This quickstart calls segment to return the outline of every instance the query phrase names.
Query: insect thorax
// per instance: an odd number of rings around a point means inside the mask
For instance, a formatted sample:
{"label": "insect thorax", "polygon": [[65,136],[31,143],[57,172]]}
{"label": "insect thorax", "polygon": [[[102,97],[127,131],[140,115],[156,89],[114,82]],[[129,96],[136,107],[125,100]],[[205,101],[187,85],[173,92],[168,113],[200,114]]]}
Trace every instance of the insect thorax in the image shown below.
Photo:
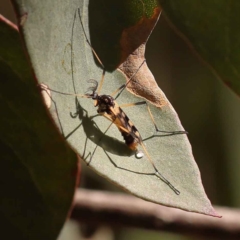
{"label": "insect thorax", "polygon": [[109,95],[99,95],[96,100],[97,102],[96,106],[98,106],[97,112],[100,113],[104,113],[111,114],[110,108],[115,106],[114,99]]}

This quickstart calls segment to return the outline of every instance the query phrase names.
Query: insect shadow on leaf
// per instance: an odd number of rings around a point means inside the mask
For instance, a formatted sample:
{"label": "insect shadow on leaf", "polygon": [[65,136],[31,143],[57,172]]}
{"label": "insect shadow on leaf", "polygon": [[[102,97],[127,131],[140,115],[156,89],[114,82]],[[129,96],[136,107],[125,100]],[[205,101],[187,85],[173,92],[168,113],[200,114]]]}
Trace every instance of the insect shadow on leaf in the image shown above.
{"label": "insect shadow on leaf", "polygon": [[[108,152],[114,154],[124,156],[130,156],[134,154],[134,151],[133,151],[126,146],[123,142],[113,137],[106,134],[106,132],[108,129],[104,132],[101,131],[97,124],[93,121],[94,117],[98,117],[99,115],[98,114],[94,116],[89,117],[87,111],[81,105],[79,100],[75,96],[76,112],[74,113],[70,113],[71,117],[74,118],[78,117],[81,122],[80,126],[83,126],[84,131],[87,137],[86,139],[88,139],[95,143],[97,147],[98,146],[104,149]],[[75,129],[66,137],[68,137],[74,133],[76,129]],[[94,151],[93,153],[90,153],[90,157],[94,155]],[[88,163],[89,166],[92,157],[91,158]],[[86,161],[88,159],[83,156],[83,157]]]}

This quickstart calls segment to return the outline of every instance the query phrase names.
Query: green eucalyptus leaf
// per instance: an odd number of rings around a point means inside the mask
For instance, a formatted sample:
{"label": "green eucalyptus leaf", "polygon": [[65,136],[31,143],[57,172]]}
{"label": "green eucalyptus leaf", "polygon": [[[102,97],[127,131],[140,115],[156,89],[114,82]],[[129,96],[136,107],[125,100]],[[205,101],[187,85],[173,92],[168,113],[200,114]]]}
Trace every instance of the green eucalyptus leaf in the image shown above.
{"label": "green eucalyptus leaf", "polygon": [[[79,1],[63,2],[53,1],[17,0],[18,5],[21,6],[20,17],[27,13],[27,19],[22,26],[28,51],[38,79],[42,83],[48,86],[51,90],[52,103],[50,109],[53,117],[58,125],[59,129],[67,140],[89,165],[92,169],[128,191],[146,200],[173,207],[214,216],[218,216],[205,194],[202,184],[199,171],[192,155],[191,147],[185,134],[164,137],[154,136],[155,128],[145,104],[124,108],[126,114],[139,131],[144,141],[144,145],[159,171],[180,191],[180,195],[175,194],[170,187],[154,175],[154,170],[145,152],[141,159],[136,158],[135,153],[128,148],[116,126],[105,118],[98,115],[93,100],[81,97],[89,88],[94,86],[94,81],[88,79],[95,79],[99,82],[103,71],[95,58],[83,32],[78,13],[79,10],[86,33],[89,37],[96,52],[100,52],[99,56],[107,70],[100,94],[110,94],[125,83],[135,73],[133,80],[117,99],[118,105],[137,102],[147,99],[154,118],[159,129],[166,131],[178,131],[183,130],[177,115],[163,93],[158,87],[144,60],[145,43],[159,16],[160,9],[155,1],[130,1],[136,8],[126,7],[129,1],[122,1],[122,5],[117,1],[105,1],[110,5],[98,4],[94,1]],[[92,27],[102,23],[102,30],[98,33],[92,33]],[[112,11],[125,19],[112,20]],[[106,20],[106,11],[110,13],[112,22]],[[137,12],[131,19],[131,13],[135,8]],[[116,32],[107,30],[116,28]],[[100,42],[95,49],[95,42]],[[104,27],[107,21],[106,33]],[[115,39],[111,36],[117,33]],[[122,27],[116,26],[117,22]],[[65,93],[61,94],[53,91]],[[143,151],[140,145],[139,149]],[[138,97],[140,94],[143,98]]]}
{"label": "green eucalyptus leaf", "polygon": [[1,155],[0,162],[1,166],[0,171],[0,184],[1,188],[0,197],[0,222],[2,235],[7,239],[56,239],[56,238],[66,219],[72,204],[73,196],[77,183],[79,172],[79,166],[76,155],[67,145],[55,129],[43,104],[40,92],[32,75],[31,70],[24,53],[17,28],[0,16],[0,107],[1,111],[0,138],[0,149]]}
{"label": "green eucalyptus leaf", "polygon": [[187,0],[183,1],[165,0],[159,0],[167,17],[174,25],[181,34],[192,46],[214,73],[230,88],[237,94],[240,95],[240,76],[239,72],[240,54],[239,46],[240,42],[240,34],[238,29],[240,21],[239,10],[240,12],[240,2],[236,0],[232,1],[224,0],[216,1],[212,0],[208,1],[203,1],[199,0],[195,1],[191,1]]}

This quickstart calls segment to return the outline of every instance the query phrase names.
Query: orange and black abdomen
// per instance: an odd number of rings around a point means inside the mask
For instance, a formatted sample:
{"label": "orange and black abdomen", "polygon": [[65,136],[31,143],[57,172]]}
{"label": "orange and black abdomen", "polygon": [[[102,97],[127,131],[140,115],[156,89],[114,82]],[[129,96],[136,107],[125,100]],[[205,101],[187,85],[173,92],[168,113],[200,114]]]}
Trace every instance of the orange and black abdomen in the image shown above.
{"label": "orange and black abdomen", "polygon": [[127,146],[131,149],[133,150],[137,150],[137,149],[138,143],[139,145],[138,139],[137,139],[131,135],[132,134],[126,132],[119,128],[119,130],[121,133]]}
{"label": "orange and black abdomen", "polygon": [[[116,117],[118,117],[117,118],[114,123],[116,124],[123,137],[126,144],[129,148],[133,150],[137,150],[137,147],[141,140],[140,134],[139,133],[137,129],[134,125],[130,120],[123,110],[119,107],[118,110],[119,111]],[[124,129],[124,130],[121,128],[122,126]],[[125,131],[126,130],[128,131]]]}

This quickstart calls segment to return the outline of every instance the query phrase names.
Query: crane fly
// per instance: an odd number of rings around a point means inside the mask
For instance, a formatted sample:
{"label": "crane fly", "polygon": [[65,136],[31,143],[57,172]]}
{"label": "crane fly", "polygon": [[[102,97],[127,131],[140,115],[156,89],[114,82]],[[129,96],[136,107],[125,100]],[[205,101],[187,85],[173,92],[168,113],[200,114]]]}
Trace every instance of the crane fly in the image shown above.
{"label": "crane fly", "polygon": [[[123,110],[122,107],[126,107],[140,105],[146,105],[149,114],[152,122],[155,128],[156,132],[165,133],[160,136],[167,136],[179,134],[186,134],[186,131],[163,131],[159,130],[156,124],[153,116],[147,102],[143,101],[135,103],[126,104],[119,106],[116,100],[131,81],[141,67],[145,63],[145,59],[137,70],[129,79],[126,83],[121,86],[110,95],[104,94],[100,94],[100,92],[104,82],[105,68],[103,64],[94,49],[93,49],[85,31],[80,12],[79,8],[75,11],[74,20],[73,26],[75,24],[77,13],[78,14],[85,38],[94,55],[103,69],[102,77],[99,83],[95,80],[91,79],[87,81],[92,84],[84,95],[65,93],[60,92],[49,88],[44,85],[43,89],[66,95],[76,96],[82,98],[89,98],[94,101],[94,105],[97,109],[98,114],[108,119],[111,123],[105,132],[113,125],[117,127],[121,134],[126,144],[131,150],[135,152],[136,158],[142,158],[145,154],[148,160],[151,164],[155,172],[150,175],[155,175],[173,190],[175,194],[179,195],[180,191],[173,186],[159,171],[153,161],[144,144],[140,133],[134,124]],[[143,152],[139,151],[137,147],[142,146]],[[94,152],[98,146],[97,144],[90,159],[92,159]]]}

